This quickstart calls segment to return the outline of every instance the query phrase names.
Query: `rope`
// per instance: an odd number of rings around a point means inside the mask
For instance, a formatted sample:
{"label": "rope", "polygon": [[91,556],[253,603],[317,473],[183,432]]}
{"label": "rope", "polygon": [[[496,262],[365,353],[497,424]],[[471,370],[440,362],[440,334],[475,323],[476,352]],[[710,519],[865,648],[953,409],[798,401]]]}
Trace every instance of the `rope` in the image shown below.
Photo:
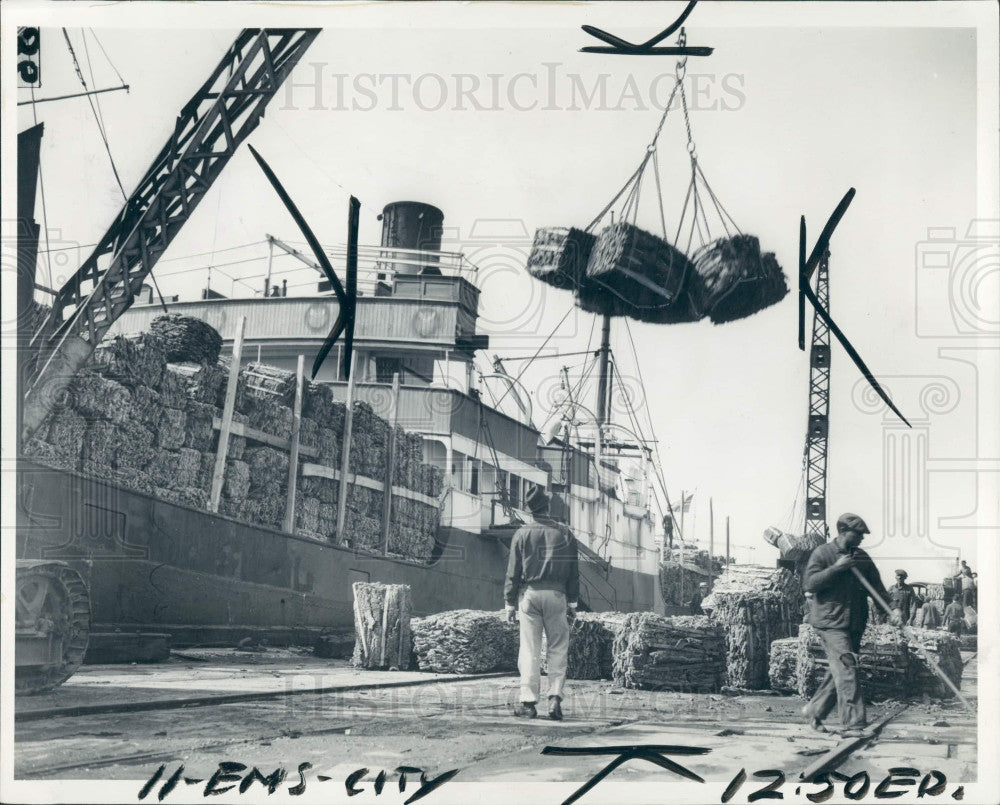
{"label": "rope", "polygon": [[575,308],[575,303],[566,312],[543,342],[531,359],[527,361],[520,371],[514,382],[508,386],[504,393],[498,400],[497,405],[503,400],[524,374],[541,352],[555,333]]}
{"label": "rope", "polygon": [[[86,95],[88,101],[111,165],[113,173],[124,199],[129,199],[117,170],[107,137],[100,118],[94,104],[94,96]],[[66,28],[61,28],[73,62],[76,73],[85,91],[90,91],[83,74],[77,57]]]}
{"label": "rope", "polygon": [[93,28],[90,28],[89,31],[108,62],[116,74],[122,84],[126,84],[124,79],[110,58],[107,52],[97,36]]}

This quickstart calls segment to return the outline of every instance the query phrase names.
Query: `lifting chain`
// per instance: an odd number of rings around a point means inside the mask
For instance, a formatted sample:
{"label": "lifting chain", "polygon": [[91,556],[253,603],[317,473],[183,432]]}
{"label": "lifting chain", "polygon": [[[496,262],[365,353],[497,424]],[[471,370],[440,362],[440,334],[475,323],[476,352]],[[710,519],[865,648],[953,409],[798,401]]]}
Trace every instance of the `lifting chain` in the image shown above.
{"label": "lifting chain", "polygon": [[[677,86],[679,89],[683,113],[687,136],[687,149],[691,158],[693,169],[697,160],[696,147],[693,138],[690,121],[689,112],[684,85],[684,79],[686,75],[687,61],[687,57],[678,61],[675,72],[677,77]],[[686,30],[682,28],[678,38],[678,46],[683,47],[686,45]]]}

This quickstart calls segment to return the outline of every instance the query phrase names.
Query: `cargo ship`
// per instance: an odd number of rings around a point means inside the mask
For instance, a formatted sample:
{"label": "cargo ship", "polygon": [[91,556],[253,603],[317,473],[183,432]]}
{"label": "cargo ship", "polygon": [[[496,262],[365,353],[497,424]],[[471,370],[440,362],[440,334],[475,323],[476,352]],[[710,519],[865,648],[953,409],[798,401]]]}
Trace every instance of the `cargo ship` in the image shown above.
{"label": "cargo ship", "polygon": [[[381,244],[359,248],[359,293],[354,345],[354,400],[422,439],[423,462],[438,469],[444,482],[441,494],[421,501],[438,509],[439,525],[430,557],[419,561],[251,523],[140,491],[95,475],[51,466],[30,457],[19,461],[18,559],[63,560],[80,571],[90,591],[94,633],[168,633],[173,645],[230,644],[251,635],[273,643],[310,642],[322,629],[349,630],[353,622],[352,581],[409,584],[418,616],[451,609],[500,609],[510,539],[517,525],[532,518],[521,506],[530,485],[542,485],[552,495],[554,516],[571,527],[578,540],[581,563],[581,606],[594,611],[659,609],[658,551],[648,499],[650,467],[642,467],[642,445],[606,439],[602,455],[532,424],[529,399],[507,374],[498,371],[492,381],[511,390],[510,414],[486,403],[475,381],[474,355],[488,346],[488,337],[477,330],[479,294],[475,268],[459,253],[440,250],[442,211],[420,202],[397,202],[384,207]],[[168,312],[208,322],[222,336],[222,356],[232,352],[238,322],[243,321],[241,362],[294,373],[299,355],[313,356],[327,334],[337,306],[327,282],[317,273],[315,292],[292,297],[265,278],[263,286],[241,299],[204,291],[197,300],[169,299]],[[107,335],[139,339],[163,312],[162,302],[148,286]],[[313,381],[329,387],[336,401],[348,396],[340,352],[337,347]],[[268,238],[269,248],[292,248],[276,238]]]}
{"label": "cargo ship", "polygon": [[[532,518],[521,505],[531,484],[550,491],[554,516],[574,529],[581,558],[581,607],[592,610],[656,610],[661,604],[657,578],[659,555],[651,509],[652,450],[641,436],[610,422],[607,324],[600,349],[601,369],[595,415],[576,398],[552,414],[545,432],[533,423],[530,400],[502,368],[479,380],[510,391],[508,407],[487,404],[474,377],[474,357],[490,344],[477,328],[480,292],[474,266],[459,253],[441,250],[442,211],[418,201],[386,205],[380,244],[357,249],[360,278],[354,337],[355,367],[347,380],[339,346],[313,380],[338,400],[354,399],[419,439],[420,462],[438,473],[440,494],[392,486],[394,480],[353,476],[351,483],[434,510],[433,546],[417,560],[390,550],[388,535],[377,545],[307,533],[288,524],[266,524],[135,485],[91,460],[54,461],[25,447],[37,443],[78,375],[88,369],[100,346],[141,336],[169,302],[169,312],[204,321],[220,333],[224,357],[239,339],[241,362],[291,371],[321,346],[340,310],[327,280],[316,275],[314,287],[298,295],[271,281],[270,262],[262,285],[238,298],[205,288],[199,299],[162,299],[154,288],[153,268],[233,156],[260,123],[268,103],[314,40],[319,29],[244,29],[177,117],[173,132],[93,250],[60,289],[36,283],[40,228],[34,211],[43,123],[24,128],[18,136],[18,433],[16,530],[18,692],[35,692],[60,684],[78,667],[94,635],[158,634],[176,646],[230,644],[248,638],[276,643],[308,643],[323,631],[349,631],[353,622],[353,581],[410,584],[415,615],[458,609],[500,610],[509,543],[516,526]],[[239,438],[287,448],[287,442],[249,428]],[[313,268],[309,257],[268,235],[269,250],[282,249]],[[212,450],[220,426],[211,418],[201,450]],[[313,470],[333,483],[338,471],[328,463]],[[39,31],[25,28],[18,35],[37,39]],[[336,263],[345,250],[331,249]]]}

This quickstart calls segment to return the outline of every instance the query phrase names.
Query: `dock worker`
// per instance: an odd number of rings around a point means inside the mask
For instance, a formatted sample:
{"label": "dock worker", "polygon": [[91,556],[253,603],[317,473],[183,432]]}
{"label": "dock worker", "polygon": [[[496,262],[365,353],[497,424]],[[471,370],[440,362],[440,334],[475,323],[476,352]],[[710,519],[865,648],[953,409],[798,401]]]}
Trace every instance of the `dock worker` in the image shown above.
{"label": "dock worker", "polygon": [[895,571],[896,583],[888,589],[889,595],[888,602],[893,609],[899,610],[904,623],[910,623],[912,611],[918,606],[916,601],[917,596],[914,590],[906,581],[908,574],[906,570],[898,569]]}
{"label": "dock worker", "polygon": [[702,608],[702,602],[709,591],[707,583],[700,583],[694,592],[690,604],[690,608],[691,614],[696,615],[704,614]]}
{"label": "dock worker", "polygon": [[504,592],[507,617],[512,623],[518,613],[520,624],[520,643],[518,663],[520,674],[520,703],[513,709],[516,717],[537,718],[536,705],[539,701],[542,636],[544,631],[547,646],[548,716],[554,720],[563,720],[561,704],[566,673],[570,630],[576,616],[579,588],[578,552],[575,538],[567,526],[552,519],[549,513],[550,500],[541,486],[533,486],[524,500],[535,521],[519,528],[512,537]]}
{"label": "dock worker", "polygon": [[[868,592],[851,570],[855,567],[885,601],[890,597],[870,556],[859,547],[869,530],[863,519],[855,514],[845,513],[836,522],[838,537],[813,549],[807,563],[803,580],[803,590],[812,595],[808,621],[816,631],[823,644],[828,662],[828,670],[812,699],[803,709],[813,728],[823,732],[827,731],[822,722],[837,704],[839,710],[842,735],[860,737],[866,724],[866,712],[860,684],[857,656],[868,618]],[[902,623],[901,612],[895,609],[891,620],[896,626]]]}
{"label": "dock worker", "polygon": [[975,607],[977,602],[975,600],[977,584],[977,574],[973,573],[970,566],[962,559],[961,565],[962,599],[963,607]]}
{"label": "dock worker", "polygon": [[956,596],[947,606],[944,613],[944,626],[950,632],[958,636],[963,634],[965,623],[965,611],[960,601]]}

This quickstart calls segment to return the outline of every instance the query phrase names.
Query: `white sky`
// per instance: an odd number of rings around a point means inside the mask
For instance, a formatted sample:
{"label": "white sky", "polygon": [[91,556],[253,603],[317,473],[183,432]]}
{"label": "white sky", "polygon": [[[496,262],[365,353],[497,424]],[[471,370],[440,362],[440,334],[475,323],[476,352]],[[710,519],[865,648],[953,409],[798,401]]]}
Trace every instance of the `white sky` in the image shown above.
{"label": "white sky", "polygon": [[[250,141],[268,159],[324,243],[343,242],[348,191],[363,201],[361,243],[378,242],[377,214],[388,201],[411,199],[439,205],[461,248],[482,268],[482,327],[493,336],[490,354],[531,354],[573,303],[570,295],[540,286],[524,273],[524,239],[479,239],[497,219],[530,236],[539,225],[587,225],[634,169],[661,115],[649,105],[649,86],[656,76],[674,72],[672,58],[622,58],[577,53],[590,40],[577,27],[586,21],[639,41],[665,25],[682,7],[630,7],[629,24],[608,7],[550,9],[533,24],[531,7],[517,6],[518,28],[484,27],[482,11],[463,8],[449,22],[399,6],[380,20],[390,28],[353,27],[351,8],[337,9],[293,76],[310,83],[321,63],[323,109],[313,109],[314,89],[298,88],[288,109],[282,90]],[[688,43],[713,45],[715,55],[688,63],[706,91],[691,121],[703,170],[742,230],[759,236],[789,274],[795,270],[799,214],[807,215],[811,244],[842,195],[853,185],[859,193],[831,243],[832,314],[878,376],[900,376],[896,398],[905,415],[928,423],[927,448],[930,460],[996,457],[999,440],[988,408],[978,401],[976,368],[938,356],[949,339],[917,337],[917,248],[930,227],[955,227],[961,237],[971,219],[988,216],[976,186],[991,165],[977,165],[977,36],[974,28],[827,27],[790,4],[781,4],[785,27],[736,27],[729,6],[697,9],[688,30]],[[695,490],[694,534],[707,542],[707,498],[715,498],[717,553],[722,551],[722,520],[730,515],[737,560],[771,563],[777,554],[759,538],[766,525],[786,526],[801,471],[809,359],[797,350],[795,294],[779,305],[741,323],[660,327],[631,322],[638,349],[637,370],[623,323],[613,325],[612,342],[626,380],[641,371],[671,493]],[[844,509],[860,513],[871,526],[870,548],[885,575],[900,564],[911,568],[911,577],[937,580],[958,549],[976,567],[975,538],[997,527],[994,479],[969,472],[931,472],[927,487],[930,540],[898,524],[891,540],[883,471],[883,418],[860,410],[853,397],[860,376],[841,349],[834,346],[828,508],[831,524]],[[128,192],[166,139],[178,112],[239,30],[112,29],[96,25],[99,38],[132,90],[99,96],[112,151]],[[204,283],[204,274],[167,275],[209,261],[178,258],[216,250],[214,263],[266,255],[264,245],[221,251],[263,240],[265,232],[297,241],[299,234],[245,148],[240,149],[157,269],[163,291],[191,298]],[[51,246],[94,243],[117,212],[122,200],[85,99],[38,105],[45,128],[43,166]],[[364,74],[442,75],[448,89],[446,107],[433,113],[419,108],[409,84],[402,83],[396,110],[385,83],[371,112],[336,109],[368,98],[350,89],[357,76]],[[659,146],[669,226],[674,224],[687,181],[682,118],[671,113]],[[43,97],[80,90],[60,31],[43,33]],[[923,414],[918,392],[935,375],[953,379],[958,402],[947,414]],[[501,110],[456,109],[455,73],[473,74],[482,84],[476,98],[489,107],[491,81],[499,81]],[[571,110],[571,73],[590,91],[602,72],[607,74],[609,109]],[[564,352],[584,349],[594,317],[576,311],[550,343]],[[542,361],[523,378],[541,407],[552,376],[567,359]],[[116,76],[88,38],[97,86],[117,85]],[[656,231],[652,184],[645,189],[640,224]],[[981,303],[1000,295],[994,270],[977,289]],[[236,276],[260,275],[261,260],[220,269]],[[617,103],[631,73],[644,100]],[[514,85],[514,101],[539,107],[513,111],[506,93],[516,73],[531,74]],[[438,81],[423,78],[423,105],[436,103]],[[555,69],[556,109],[546,110],[549,72]],[[80,29],[69,29],[79,57],[84,58]],[[18,128],[31,123],[30,107],[19,108]],[[344,73],[348,96],[338,99],[337,73]],[[902,508],[915,516],[921,506],[910,499]]]}

